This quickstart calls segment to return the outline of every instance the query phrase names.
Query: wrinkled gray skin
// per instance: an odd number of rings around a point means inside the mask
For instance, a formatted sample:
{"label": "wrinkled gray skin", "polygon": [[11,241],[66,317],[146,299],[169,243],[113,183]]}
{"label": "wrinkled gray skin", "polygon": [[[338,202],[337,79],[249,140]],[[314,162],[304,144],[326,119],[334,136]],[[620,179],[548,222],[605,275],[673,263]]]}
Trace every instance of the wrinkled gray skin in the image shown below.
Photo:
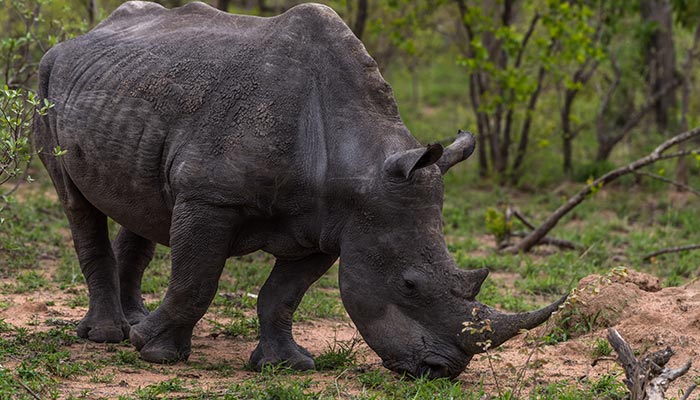
{"label": "wrinkled gray skin", "polygon": [[[544,321],[559,303],[529,314],[503,315],[474,300],[487,270],[465,271],[457,269],[446,247],[441,227],[442,173],[472,153],[474,140],[465,132],[446,150],[439,145],[422,147],[401,122],[391,91],[362,45],[332,10],[320,5],[301,5],[273,19],[225,14],[198,2],[171,11],[153,3],[128,2],[86,35],[58,45],[45,54],[40,67],[40,95],[56,104],[48,116],[36,120],[36,145],[47,150],[59,145],[69,153],[58,159],[43,151],[42,156],[68,216],[80,264],[90,291],[89,310],[77,328],[79,336],[98,342],[118,342],[128,337],[146,361],[171,362],[189,357],[192,330],[212,300],[226,259],[262,249],[278,259],[258,298],[261,340],[249,359],[254,367],[283,362],[301,370],[315,367],[310,353],[295,343],[291,333],[292,316],[307,288],[341,257],[339,278],[342,301],[363,337],[391,370],[434,377],[457,376],[488,339],[495,345]],[[150,315],[141,301],[141,277],[153,254],[155,242],[172,247],[172,274],[162,305]],[[493,332],[462,333],[463,321],[473,321],[477,328],[490,321]],[[111,244],[108,236],[107,216],[123,227]]]}

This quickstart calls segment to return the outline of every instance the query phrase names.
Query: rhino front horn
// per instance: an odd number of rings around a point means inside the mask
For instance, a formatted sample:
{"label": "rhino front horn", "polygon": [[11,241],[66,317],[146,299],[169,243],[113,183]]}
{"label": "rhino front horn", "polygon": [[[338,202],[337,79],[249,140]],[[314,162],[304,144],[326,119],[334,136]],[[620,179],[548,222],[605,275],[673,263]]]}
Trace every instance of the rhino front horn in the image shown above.
{"label": "rhino front horn", "polygon": [[468,158],[473,152],[476,145],[476,141],[474,137],[470,132],[459,130],[458,135],[454,142],[446,148],[445,147],[442,157],[437,162],[442,174],[444,174],[454,165]]}
{"label": "rhino front horn", "polygon": [[[473,354],[485,352],[484,343],[490,339],[490,348],[494,348],[520,333],[520,331],[532,329],[546,321],[565,301],[568,295],[566,295],[555,302],[545,307],[535,311],[515,314],[509,314],[501,313],[486,306],[485,312],[480,312],[476,315],[479,321],[472,330],[467,329],[462,333],[464,341],[464,346],[467,351],[473,351]],[[488,325],[488,329],[480,329],[479,325]]]}

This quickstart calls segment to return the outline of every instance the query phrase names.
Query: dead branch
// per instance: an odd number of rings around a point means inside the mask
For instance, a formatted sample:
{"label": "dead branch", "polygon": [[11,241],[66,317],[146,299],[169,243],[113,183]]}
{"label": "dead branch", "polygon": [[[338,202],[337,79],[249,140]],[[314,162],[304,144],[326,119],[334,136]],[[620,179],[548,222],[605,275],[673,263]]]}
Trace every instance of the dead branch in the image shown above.
{"label": "dead branch", "polygon": [[[545,236],[535,245],[550,245],[561,248],[570,250],[583,249],[582,245],[566,240]],[[511,218],[514,217],[521,221],[525,226],[531,230],[535,230],[536,229],[535,225],[528,220],[518,209],[507,207],[505,214],[506,222],[510,221]],[[517,237],[522,238],[528,235],[524,232],[511,232],[506,239],[499,244],[500,249],[504,248],[510,245],[508,241],[509,237]]]}
{"label": "dead branch", "polygon": [[552,213],[546,220],[519,242],[514,245],[506,247],[502,251],[506,253],[513,253],[527,252],[534,246],[554,228],[561,219],[584,200],[588,196],[613,181],[622,176],[627,175],[656,162],[663,159],[677,157],[684,154],[690,154],[698,150],[692,150],[680,151],[670,154],[662,154],[667,150],[675,145],[682,143],[694,137],[700,137],[700,126],[693,129],[675,136],[662,143],[656,148],[650,154],[624,166],[620,167],[609,172],[587,185]]}
{"label": "dead branch", "polygon": [[[569,250],[575,250],[584,248],[581,245],[567,240],[545,236],[539,242],[535,244],[535,246],[544,245],[549,245]],[[523,232],[515,232],[510,235],[514,237],[522,238],[527,236],[527,234]]]}
{"label": "dead branch", "polygon": [[529,221],[518,209],[514,209],[509,207],[507,210],[507,213],[510,213],[519,220],[527,227],[531,230],[535,230],[536,226]]}
{"label": "dead branch", "polygon": [[[635,171],[634,173],[638,175],[645,176],[671,184],[679,188],[692,193],[696,195],[696,196],[700,196],[700,191],[693,188],[681,182],[655,174],[645,171]],[[679,160],[681,159],[679,156]]]}
{"label": "dead branch", "polygon": [[648,261],[652,258],[660,255],[685,251],[700,249],[700,244],[692,244],[694,245],[677,246],[661,249],[654,252],[648,254],[643,257],[642,261]]}
{"label": "dead branch", "polygon": [[[625,371],[626,378],[624,382],[630,392],[630,400],[665,400],[665,391],[671,382],[684,375],[688,372],[691,366],[691,360],[681,367],[676,369],[671,369],[665,366],[675,353],[670,347],[650,354],[639,360],[635,356],[630,346],[614,328],[609,328],[607,338],[611,345],[618,355],[618,361]],[[686,391],[684,398],[695,388],[691,386]]]}

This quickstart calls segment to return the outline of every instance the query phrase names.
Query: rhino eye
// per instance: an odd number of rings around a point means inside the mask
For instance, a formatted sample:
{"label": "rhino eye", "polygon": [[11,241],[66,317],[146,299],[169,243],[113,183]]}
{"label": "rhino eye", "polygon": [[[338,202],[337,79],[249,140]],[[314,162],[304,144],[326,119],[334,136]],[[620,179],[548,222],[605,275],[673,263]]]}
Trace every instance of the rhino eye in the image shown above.
{"label": "rhino eye", "polygon": [[407,297],[415,297],[419,294],[418,293],[417,287],[415,281],[411,279],[403,279],[402,286],[400,290],[403,295]]}

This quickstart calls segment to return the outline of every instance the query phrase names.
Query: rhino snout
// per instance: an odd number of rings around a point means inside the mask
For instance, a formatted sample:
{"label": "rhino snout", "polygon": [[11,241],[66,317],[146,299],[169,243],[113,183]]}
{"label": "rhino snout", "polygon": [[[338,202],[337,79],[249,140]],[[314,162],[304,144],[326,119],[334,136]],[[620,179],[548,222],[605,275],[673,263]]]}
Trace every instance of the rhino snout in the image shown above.
{"label": "rhino snout", "polygon": [[400,374],[415,378],[419,378],[423,377],[431,379],[445,378],[454,379],[463,372],[472,357],[467,355],[460,361],[449,359],[443,356],[430,354],[421,359],[409,362],[401,362],[393,360],[387,360],[383,361],[383,366],[388,369]]}

